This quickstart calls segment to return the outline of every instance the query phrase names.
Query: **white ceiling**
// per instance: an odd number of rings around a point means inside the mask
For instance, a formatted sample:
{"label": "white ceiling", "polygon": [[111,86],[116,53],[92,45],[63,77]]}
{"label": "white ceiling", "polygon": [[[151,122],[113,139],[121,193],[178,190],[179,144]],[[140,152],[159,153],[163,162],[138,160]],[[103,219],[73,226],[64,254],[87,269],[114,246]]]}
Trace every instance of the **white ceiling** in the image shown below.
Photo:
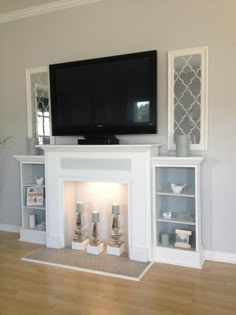
{"label": "white ceiling", "polygon": [[13,11],[15,11],[32,7],[46,4],[56,2],[56,0],[0,0],[0,14],[9,13]]}

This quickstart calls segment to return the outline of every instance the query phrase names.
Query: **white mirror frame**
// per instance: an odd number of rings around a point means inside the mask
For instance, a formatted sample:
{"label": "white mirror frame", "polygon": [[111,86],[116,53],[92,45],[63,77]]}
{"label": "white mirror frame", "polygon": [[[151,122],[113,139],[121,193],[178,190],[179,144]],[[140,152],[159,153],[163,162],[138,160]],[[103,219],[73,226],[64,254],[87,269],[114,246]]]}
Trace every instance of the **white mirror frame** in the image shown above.
{"label": "white mirror frame", "polygon": [[201,112],[200,117],[201,124],[200,129],[200,143],[196,144],[191,144],[191,150],[208,150],[208,47],[199,47],[195,48],[185,49],[169,51],[168,54],[168,150],[175,150],[174,135],[175,131],[174,128],[174,124],[175,120],[174,115],[174,85],[175,81],[174,80],[175,70],[174,65],[175,65],[174,61],[176,57],[192,55],[199,54],[201,59],[201,99],[200,108]]}
{"label": "white mirror frame", "polygon": [[[26,88],[27,108],[27,118],[28,134],[28,138],[30,138],[35,137],[34,130],[37,126],[33,126],[34,122],[33,117],[34,112],[33,108],[35,105],[32,101],[32,95],[31,76],[32,74],[41,73],[47,73],[48,81],[49,83],[49,67],[47,66],[43,66],[41,67],[29,68],[25,70],[26,78]],[[54,139],[51,135],[50,138],[50,143],[52,144],[54,143]],[[49,101],[50,99],[50,88],[48,84],[48,89]],[[50,134],[51,132],[51,122],[50,124]],[[50,122],[51,120],[51,114],[50,116]],[[44,87],[45,89],[45,86],[41,86]]]}

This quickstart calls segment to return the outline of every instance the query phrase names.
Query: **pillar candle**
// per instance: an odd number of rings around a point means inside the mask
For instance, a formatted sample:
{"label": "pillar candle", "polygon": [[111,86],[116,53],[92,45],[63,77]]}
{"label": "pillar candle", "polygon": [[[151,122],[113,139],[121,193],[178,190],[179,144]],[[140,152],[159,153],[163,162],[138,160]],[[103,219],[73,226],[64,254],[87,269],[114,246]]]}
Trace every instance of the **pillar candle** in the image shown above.
{"label": "pillar candle", "polygon": [[30,229],[34,229],[36,225],[36,218],[35,214],[31,214],[28,216],[29,220],[29,227]]}
{"label": "pillar candle", "polygon": [[113,204],[112,207],[112,214],[114,215],[118,215],[120,213],[119,210],[119,205],[117,204]]}
{"label": "pillar candle", "polygon": [[93,211],[92,214],[92,222],[95,223],[99,222],[99,212],[97,211]]}
{"label": "pillar candle", "polygon": [[76,207],[76,211],[78,212],[82,212],[83,211],[83,207],[84,203],[82,202],[77,202]]}

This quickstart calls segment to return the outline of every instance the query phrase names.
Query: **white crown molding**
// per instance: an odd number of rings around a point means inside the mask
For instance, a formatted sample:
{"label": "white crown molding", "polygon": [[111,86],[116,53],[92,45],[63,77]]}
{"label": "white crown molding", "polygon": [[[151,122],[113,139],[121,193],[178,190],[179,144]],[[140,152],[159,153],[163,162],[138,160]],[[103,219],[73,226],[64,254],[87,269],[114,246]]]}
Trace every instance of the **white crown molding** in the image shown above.
{"label": "white crown molding", "polygon": [[104,0],[60,0],[54,2],[42,5],[40,5],[28,8],[10,12],[8,13],[0,14],[0,23],[4,23],[9,22],[16,20],[30,17],[34,16],[41,15],[53,12],[70,8],[81,5],[86,5],[92,3],[100,2]]}

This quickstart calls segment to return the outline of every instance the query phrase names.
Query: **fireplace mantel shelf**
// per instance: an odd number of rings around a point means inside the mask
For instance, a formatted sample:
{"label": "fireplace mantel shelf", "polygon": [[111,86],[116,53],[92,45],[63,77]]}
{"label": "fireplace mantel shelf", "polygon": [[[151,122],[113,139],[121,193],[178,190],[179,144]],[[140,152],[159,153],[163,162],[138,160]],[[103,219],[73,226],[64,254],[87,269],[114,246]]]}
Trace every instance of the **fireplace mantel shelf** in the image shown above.
{"label": "fireplace mantel shelf", "polygon": [[122,144],[118,145],[40,145],[36,146],[46,151],[53,151],[57,152],[64,151],[74,152],[95,151],[100,152],[98,151],[115,152],[143,152],[147,150],[147,149],[151,149],[153,148],[157,149],[162,145],[160,144]]}

